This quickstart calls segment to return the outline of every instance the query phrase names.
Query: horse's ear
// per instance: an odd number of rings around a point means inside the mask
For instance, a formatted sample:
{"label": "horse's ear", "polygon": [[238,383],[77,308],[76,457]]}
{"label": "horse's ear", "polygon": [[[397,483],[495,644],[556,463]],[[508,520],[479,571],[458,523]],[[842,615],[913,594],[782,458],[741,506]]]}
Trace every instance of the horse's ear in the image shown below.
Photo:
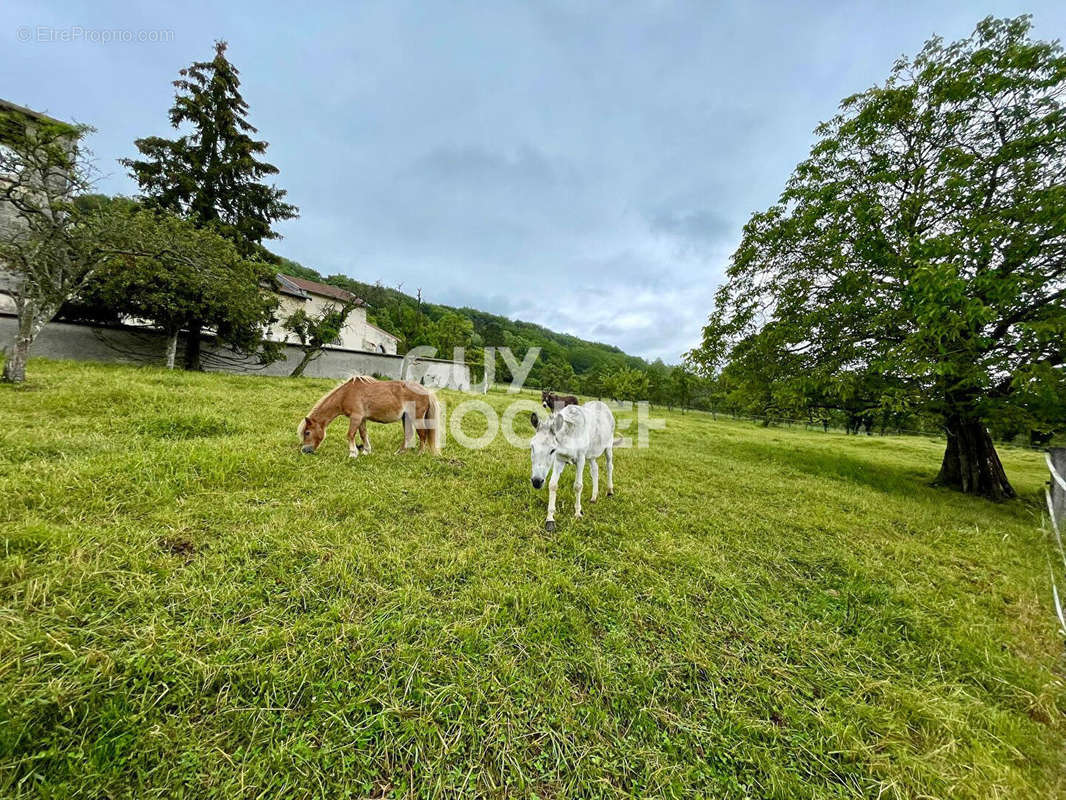
{"label": "horse's ear", "polygon": [[567,421],[562,414],[555,414],[552,419],[552,425],[554,433],[557,435],[561,433],[566,424]]}
{"label": "horse's ear", "polygon": [[532,412],[530,420],[533,427],[536,430],[539,426],[539,421],[538,416],[536,412]]}
{"label": "horse's ear", "polygon": [[305,425],[309,426],[312,424],[309,416],[306,416],[304,422],[305,420]]}

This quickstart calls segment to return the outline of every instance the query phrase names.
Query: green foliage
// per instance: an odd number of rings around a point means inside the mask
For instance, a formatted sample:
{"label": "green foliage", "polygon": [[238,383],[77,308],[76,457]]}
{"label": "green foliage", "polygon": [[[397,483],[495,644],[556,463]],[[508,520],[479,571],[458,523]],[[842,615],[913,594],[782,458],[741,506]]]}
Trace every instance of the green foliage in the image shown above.
{"label": "green foliage", "polygon": [[647,373],[638,369],[632,369],[623,367],[604,376],[602,380],[602,391],[608,396],[615,400],[634,402],[647,399],[649,394],[649,378]]}
{"label": "green foliage", "polygon": [[205,327],[213,331],[219,340],[243,355],[257,354],[266,362],[276,355],[276,349],[262,339],[265,328],[272,322],[278,299],[263,285],[273,281],[273,272],[266,263],[242,258],[234,245],[222,236],[162,210],[142,209],[125,198],[106,199],[95,197],[78,203],[86,208],[108,209],[137,239],[143,255],[118,254],[106,260],[79,292],[79,307],[69,313],[96,316],[111,314],[150,321],[172,336],[182,329]]}
{"label": "green foliage", "polygon": [[297,336],[300,348],[303,352],[304,356],[291,374],[292,378],[302,375],[308,364],[320,355],[324,347],[339,340],[347,319],[356,306],[355,301],[340,306],[326,305],[318,315],[310,315],[302,308],[295,310],[283,323],[283,327]]}
{"label": "green foliage", "polygon": [[429,343],[436,347],[443,357],[450,358],[457,347],[467,348],[471,346],[474,334],[474,326],[470,319],[454,311],[446,311],[436,320],[428,333]]}
{"label": "green foliage", "polygon": [[687,365],[682,364],[674,368],[668,378],[672,385],[668,393],[668,397],[673,400],[683,409],[691,405],[694,387],[698,382],[698,378]]}
{"label": "green foliage", "polygon": [[970,38],[950,45],[933,38],[914,59],[900,59],[886,83],[846,99],[838,116],[818,128],[820,140],[790,178],[780,203],[750,218],[694,360],[710,373],[729,365],[723,377],[749,395],[749,406],[771,412],[787,405],[899,413],[909,408],[936,415],[951,434],[941,473],[943,483],[998,499],[1013,494],[983,427],[1011,410],[1024,410],[1032,423],[1062,405],[1037,402],[1062,384],[1066,313],[1066,57],[1058,43],[1031,41],[1029,19],[983,20]]}
{"label": "green foliage", "polygon": [[55,316],[65,302],[81,292],[96,273],[116,258],[129,261],[155,256],[172,246],[167,237],[158,237],[144,219],[133,215],[131,205],[113,206],[98,199],[78,203],[78,196],[88,189],[91,166],[78,139],[90,129],[11,112],[0,114],[4,144],[0,149],[0,202],[11,217],[0,227],[0,263],[13,275],[8,289],[14,301],[19,326],[5,367],[3,381],[22,382],[30,349],[40,330]]}
{"label": "green foliage", "polygon": [[579,390],[577,377],[573,368],[569,362],[558,359],[553,359],[544,364],[540,369],[539,376],[539,382],[542,387],[551,389],[557,392],[570,392]]}
{"label": "green foliage", "polygon": [[291,275],[300,278],[322,282],[322,277],[315,271],[287,258],[277,256],[267,252],[268,259],[271,263],[275,263],[279,267],[277,271],[287,275]]}
{"label": "green foliage", "polygon": [[[756,427],[698,413],[667,412],[648,449],[616,450],[615,493],[544,535],[545,492],[529,488],[529,452],[502,442],[472,453],[449,440],[441,457],[394,456],[400,425],[370,425],[376,454],[350,461],[340,420],[315,458],[297,454],[295,425],[334,383],[33,360],[29,391],[0,386],[0,795],[6,798],[258,797],[785,798],[920,798],[1043,800],[1064,795],[1063,643],[1051,609],[1037,502],[1048,475],[1040,454],[1014,449],[1003,452],[1025,503],[993,504],[927,486],[939,443],[916,437],[888,440]],[[483,398],[501,413],[513,397],[492,391]],[[573,508],[570,480],[559,484],[560,510]],[[441,391],[448,409],[463,395]]]}
{"label": "green foliage", "polygon": [[180,71],[174,104],[170,110],[170,123],[176,130],[188,125],[190,132],[177,138],[147,137],[134,142],[143,158],[121,160],[140,187],[146,204],[184,216],[200,228],[211,228],[230,240],[244,257],[261,256],[261,241],[277,238],[271,227],[274,222],[296,217],[296,207],[284,201],[285,191],[262,183],[265,177],[277,174],[277,168],[261,160],[269,143],[251,138],[258,131],[247,120],[248,106],[239,92],[239,72],[225,56],[226,42],[218,41],[213,61],[197,62]]}
{"label": "green foliage", "polygon": [[0,203],[4,206],[6,218],[0,226],[0,262],[16,276],[13,288],[16,303],[30,303],[47,322],[63,302],[74,292],[97,265],[93,233],[106,222],[100,216],[80,213],[72,201],[89,187],[91,166],[80,143],[81,138],[92,130],[87,126],[73,126],[45,119],[32,118],[15,111],[0,111]]}

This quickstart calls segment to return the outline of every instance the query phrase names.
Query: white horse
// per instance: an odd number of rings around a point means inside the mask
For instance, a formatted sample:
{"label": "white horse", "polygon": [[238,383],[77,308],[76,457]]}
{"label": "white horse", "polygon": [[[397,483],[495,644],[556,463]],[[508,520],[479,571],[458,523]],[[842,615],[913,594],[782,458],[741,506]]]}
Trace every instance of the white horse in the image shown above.
{"label": "white horse", "polygon": [[531,423],[537,432],[531,441],[532,485],[537,490],[544,484],[547,473],[551,471],[546,529],[552,532],[555,528],[554,517],[558,480],[567,463],[573,463],[577,466],[574,486],[575,498],[575,518],[582,517],[581,502],[584,466],[588,459],[592,484],[591,503],[598,498],[598,465],[596,459],[606,453],[607,495],[613,495],[613,456],[615,420],[609,408],[603,402],[591,401],[583,405],[569,405],[541,420],[535,412],[531,414]]}

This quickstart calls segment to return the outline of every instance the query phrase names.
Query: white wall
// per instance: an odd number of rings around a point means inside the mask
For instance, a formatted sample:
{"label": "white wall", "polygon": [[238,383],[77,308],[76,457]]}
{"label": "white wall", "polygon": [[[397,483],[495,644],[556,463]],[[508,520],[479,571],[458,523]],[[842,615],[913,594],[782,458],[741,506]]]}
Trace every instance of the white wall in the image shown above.
{"label": "white wall", "polygon": [[[164,362],[165,336],[156,329],[127,326],[93,326],[69,323],[54,322],[45,326],[31,349],[31,357],[56,358],[162,366]],[[357,351],[353,352],[334,348],[327,350],[307,367],[305,375],[309,377],[347,378],[354,374],[376,374],[396,379],[402,375],[405,360],[399,356]],[[304,354],[295,347],[288,346],[280,360],[264,367],[252,359],[242,359],[226,349],[216,347],[209,336],[203,336],[203,357],[205,370],[278,376],[288,376]],[[420,359],[407,365],[406,379],[431,387],[470,390],[470,371],[466,365],[438,359]],[[12,315],[0,314],[0,348],[12,342],[17,329],[17,321]],[[179,345],[179,354],[184,350],[184,334]]]}
{"label": "white wall", "polygon": [[[342,331],[340,340],[327,347],[335,349],[358,350],[395,355],[397,351],[397,339],[367,322],[365,308],[357,307],[351,312]],[[328,305],[341,306],[341,302],[313,294],[309,300],[303,300],[287,295],[280,295],[280,304],[277,314],[279,321],[285,319],[300,307],[309,315],[319,315]],[[15,313],[14,299],[3,290],[14,277],[0,266],[0,313]],[[284,329],[280,323],[267,331],[265,339],[293,344],[299,341],[292,333]],[[131,324],[150,325],[147,321],[126,320]]]}
{"label": "white wall", "polygon": [[10,282],[14,282],[14,277],[0,265],[0,312],[14,314],[16,310],[15,302],[12,296],[5,291],[5,286]]}
{"label": "white wall", "polygon": [[[380,352],[379,345],[384,346],[384,353],[395,355],[397,351],[395,338],[369,324],[366,317],[366,308],[358,307],[351,312],[341,333],[340,340],[329,346],[336,349],[359,350],[374,352]],[[287,295],[280,295],[280,304],[277,314],[279,320],[283,320],[301,307],[309,316],[316,316],[322,313],[327,306],[341,307],[341,301],[311,293],[310,298],[305,300]],[[268,333],[268,338],[274,341],[297,343],[299,339],[279,325]]]}

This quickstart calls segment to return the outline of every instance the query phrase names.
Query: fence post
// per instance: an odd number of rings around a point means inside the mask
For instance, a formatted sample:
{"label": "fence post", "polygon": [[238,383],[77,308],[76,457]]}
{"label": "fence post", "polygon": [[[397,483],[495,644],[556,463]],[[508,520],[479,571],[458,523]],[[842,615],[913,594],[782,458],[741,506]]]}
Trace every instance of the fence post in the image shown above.
{"label": "fence post", "polygon": [[[1050,473],[1049,485],[1046,489],[1046,497],[1052,532],[1059,556],[1066,568],[1066,549],[1063,545],[1062,537],[1063,531],[1066,527],[1066,448],[1051,448],[1044,454]],[[1048,559],[1051,576],[1053,602],[1060,626],[1060,632],[1066,637],[1066,615],[1055,577],[1055,568]]]}
{"label": "fence post", "polygon": [[1050,448],[1046,454],[1046,460],[1051,473],[1049,497],[1049,510],[1058,526],[1060,531],[1066,526],[1066,447]]}

